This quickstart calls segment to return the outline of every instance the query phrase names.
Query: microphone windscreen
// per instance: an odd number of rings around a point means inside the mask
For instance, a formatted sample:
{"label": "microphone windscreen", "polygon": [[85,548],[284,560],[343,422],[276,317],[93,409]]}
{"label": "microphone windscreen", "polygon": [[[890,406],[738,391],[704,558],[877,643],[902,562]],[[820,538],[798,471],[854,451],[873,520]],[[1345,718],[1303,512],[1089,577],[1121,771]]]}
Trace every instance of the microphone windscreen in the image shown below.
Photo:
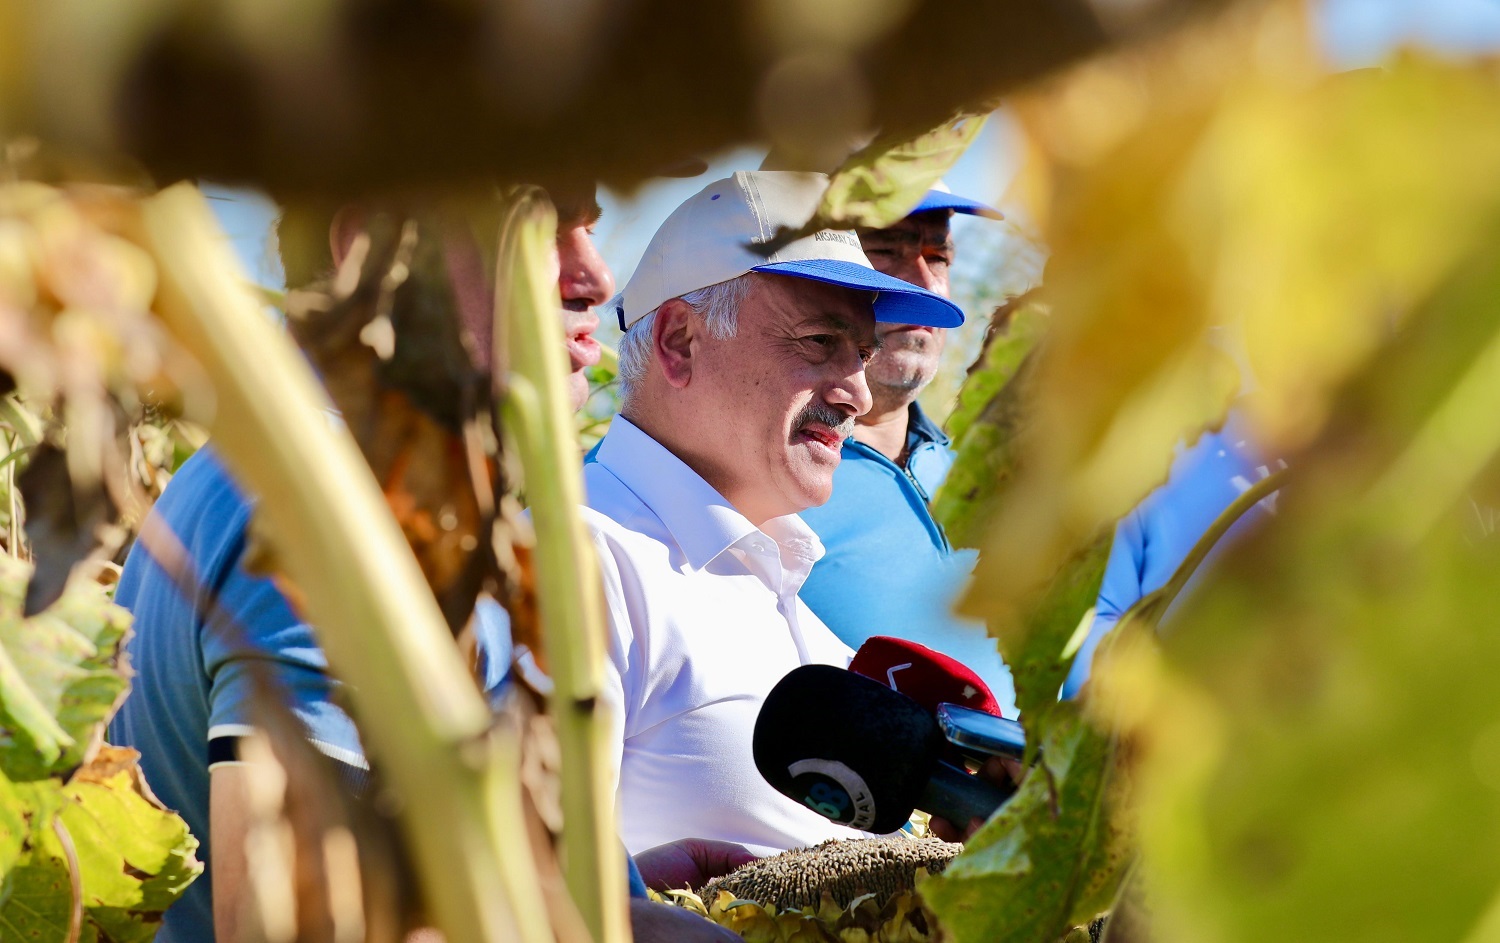
{"label": "microphone windscreen", "polygon": [[909,640],[885,636],[872,636],[860,646],[849,666],[849,670],[877,681],[915,700],[930,712],[935,712],[939,703],[954,703],[1001,717],[999,705],[986,683],[971,669],[951,657]]}
{"label": "microphone windscreen", "polygon": [[906,825],[947,743],[931,713],[918,703],[874,681],[845,670],[825,665],[805,665],[791,671],[770,691],[758,716],[753,737],[753,759],[764,778],[777,790],[830,819],[855,828],[886,834]]}

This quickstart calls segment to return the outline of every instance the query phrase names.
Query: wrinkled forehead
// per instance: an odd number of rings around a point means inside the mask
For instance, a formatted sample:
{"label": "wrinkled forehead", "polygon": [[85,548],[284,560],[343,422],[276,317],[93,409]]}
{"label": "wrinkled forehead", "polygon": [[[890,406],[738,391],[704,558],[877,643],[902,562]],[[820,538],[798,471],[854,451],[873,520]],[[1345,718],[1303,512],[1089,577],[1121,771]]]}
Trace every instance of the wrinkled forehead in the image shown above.
{"label": "wrinkled forehead", "polygon": [[784,327],[804,329],[820,328],[832,333],[846,334],[857,339],[874,335],[874,303],[877,293],[792,276],[764,273],[755,273],[756,286],[747,297],[742,309],[759,310],[769,321]]}
{"label": "wrinkled forehead", "polygon": [[860,344],[869,343],[876,335],[876,324],[873,314],[873,293],[869,297],[868,310],[863,311],[847,312],[832,310],[814,310],[802,318],[801,325],[804,329],[815,330],[849,338]]}
{"label": "wrinkled forehead", "polygon": [[944,209],[912,214],[889,227],[882,229],[860,229],[858,233],[862,241],[887,242],[912,242],[941,243],[949,239],[951,231],[951,219],[953,214],[951,210]]}

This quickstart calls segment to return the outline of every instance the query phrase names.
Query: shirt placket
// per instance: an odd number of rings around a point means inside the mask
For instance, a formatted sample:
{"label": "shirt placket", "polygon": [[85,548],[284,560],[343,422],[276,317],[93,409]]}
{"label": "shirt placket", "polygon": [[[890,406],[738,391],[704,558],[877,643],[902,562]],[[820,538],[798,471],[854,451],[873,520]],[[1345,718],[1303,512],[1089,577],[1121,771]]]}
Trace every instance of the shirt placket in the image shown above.
{"label": "shirt placket", "polygon": [[797,597],[794,593],[788,594],[778,593],[778,609],[787,623],[798,654],[799,664],[805,665],[811,663],[811,658],[803,635],[798,616]]}
{"label": "shirt placket", "polygon": [[800,664],[810,664],[810,657],[798,615],[797,598],[795,591],[787,592],[789,580],[781,561],[779,544],[768,537],[761,535],[752,538],[743,550],[741,559],[775,596],[777,601],[776,608],[786,625],[797,652]]}

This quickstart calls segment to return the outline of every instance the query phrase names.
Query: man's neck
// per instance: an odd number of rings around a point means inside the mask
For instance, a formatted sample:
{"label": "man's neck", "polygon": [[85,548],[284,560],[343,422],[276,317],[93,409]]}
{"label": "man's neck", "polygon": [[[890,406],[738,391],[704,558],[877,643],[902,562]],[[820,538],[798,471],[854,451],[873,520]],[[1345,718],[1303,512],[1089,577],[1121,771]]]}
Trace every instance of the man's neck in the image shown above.
{"label": "man's neck", "polygon": [[876,407],[857,420],[853,435],[856,440],[880,453],[904,468],[909,419],[909,401],[883,408]]}

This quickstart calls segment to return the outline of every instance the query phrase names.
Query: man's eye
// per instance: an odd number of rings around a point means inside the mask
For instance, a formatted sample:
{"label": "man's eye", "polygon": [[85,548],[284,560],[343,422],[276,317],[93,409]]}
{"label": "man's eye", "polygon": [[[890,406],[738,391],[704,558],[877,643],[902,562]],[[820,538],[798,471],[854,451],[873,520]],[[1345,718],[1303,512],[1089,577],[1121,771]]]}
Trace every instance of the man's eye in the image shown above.
{"label": "man's eye", "polygon": [[836,342],[835,336],[823,334],[808,336],[806,339],[815,344],[821,347],[832,347]]}
{"label": "man's eye", "polygon": [[859,353],[859,355],[862,363],[867,365],[873,358],[876,352],[875,348],[869,347],[861,347]]}

